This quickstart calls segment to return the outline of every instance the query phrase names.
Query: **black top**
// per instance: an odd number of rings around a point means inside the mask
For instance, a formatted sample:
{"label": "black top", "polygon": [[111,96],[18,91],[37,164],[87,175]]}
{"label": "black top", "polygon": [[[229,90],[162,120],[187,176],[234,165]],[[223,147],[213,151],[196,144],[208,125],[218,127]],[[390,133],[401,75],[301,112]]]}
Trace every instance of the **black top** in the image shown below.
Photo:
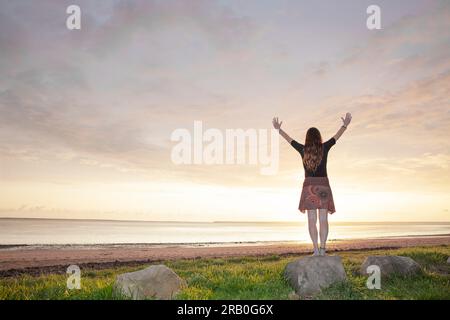
{"label": "black top", "polygon": [[[327,177],[327,171],[326,167],[327,163],[327,156],[330,149],[336,142],[335,138],[331,138],[323,144],[323,154],[321,162],[315,171],[315,172],[306,169],[304,163],[303,165],[305,172],[305,177]],[[304,154],[304,145],[301,144],[294,140],[292,140],[291,144],[301,155],[303,160]]]}

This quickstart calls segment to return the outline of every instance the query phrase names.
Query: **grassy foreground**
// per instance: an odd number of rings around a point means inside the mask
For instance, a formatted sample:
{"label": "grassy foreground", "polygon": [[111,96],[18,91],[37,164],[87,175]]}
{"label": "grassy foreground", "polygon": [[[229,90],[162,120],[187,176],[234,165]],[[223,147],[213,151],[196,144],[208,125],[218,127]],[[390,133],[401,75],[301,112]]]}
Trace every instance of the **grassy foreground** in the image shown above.
{"label": "grassy foreground", "polygon": [[[348,282],[332,286],[313,298],[318,299],[450,299],[450,265],[445,262],[450,254],[450,246],[438,246],[436,247],[420,247],[390,250],[381,250],[340,252],[348,278]],[[261,258],[252,257],[221,259],[204,259],[169,261],[165,263],[187,281],[188,285],[176,298],[180,299],[288,299],[293,291],[283,277],[284,265],[300,256],[279,257],[275,255]],[[99,270],[82,270],[81,290],[66,290],[66,275],[44,275],[36,277],[25,275],[14,278],[0,278],[0,299],[120,299],[124,298],[115,295],[112,289],[115,277],[119,273],[134,271],[146,266]],[[387,279],[382,278],[381,290],[370,290],[365,287],[367,277],[356,274],[364,258],[369,255],[402,255],[411,257],[423,267],[424,273],[409,277],[394,276]]]}

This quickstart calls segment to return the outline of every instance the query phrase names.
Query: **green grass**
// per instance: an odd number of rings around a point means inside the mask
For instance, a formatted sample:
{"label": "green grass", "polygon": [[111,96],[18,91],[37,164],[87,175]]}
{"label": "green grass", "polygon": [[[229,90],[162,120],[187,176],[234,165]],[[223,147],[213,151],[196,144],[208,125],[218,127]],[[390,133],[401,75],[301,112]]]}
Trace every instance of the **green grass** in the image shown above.
{"label": "green grass", "polygon": [[[450,299],[450,265],[445,262],[450,254],[450,246],[438,246],[436,247],[419,247],[403,249],[366,251],[340,252],[348,278],[348,282],[334,285],[324,290],[313,299]],[[252,257],[220,259],[204,259],[169,261],[165,263],[187,281],[188,285],[177,297],[177,299],[288,299],[293,290],[283,277],[283,270],[287,263],[301,256],[282,257],[276,256],[268,256],[260,258]],[[35,277],[27,275],[10,278],[0,278],[0,299],[121,299],[125,297],[117,296],[112,289],[115,277],[119,273],[134,271],[146,267],[125,267],[102,270],[82,270],[81,290],[66,290],[66,275],[44,275]],[[381,281],[382,290],[370,290],[366,288],[367,277],[358,275],[357,271],[367,255],[401,255],[411,257],[423,267],[423,273],[410,277],[392,276]]]}

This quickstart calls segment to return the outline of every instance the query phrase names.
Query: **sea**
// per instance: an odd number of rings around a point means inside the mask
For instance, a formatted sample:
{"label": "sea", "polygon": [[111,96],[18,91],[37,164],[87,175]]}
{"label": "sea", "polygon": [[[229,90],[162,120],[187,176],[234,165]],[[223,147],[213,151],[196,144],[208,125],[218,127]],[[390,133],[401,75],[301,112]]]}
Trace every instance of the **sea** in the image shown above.
{"label": "sea", "polygon": [[[216,245],[233,243],[288,242],[305,242],[309,241],[307,225],[301,222],[169,222],[145,221],[80,220],[32,219],[0,218],[0,245],[59,245],[132,244],[205,244]],[[359,222],[355,223],[335,222],[330,224],[329,240],[338,240],[389,237],[400,237],[450,234],[450,222]]]}

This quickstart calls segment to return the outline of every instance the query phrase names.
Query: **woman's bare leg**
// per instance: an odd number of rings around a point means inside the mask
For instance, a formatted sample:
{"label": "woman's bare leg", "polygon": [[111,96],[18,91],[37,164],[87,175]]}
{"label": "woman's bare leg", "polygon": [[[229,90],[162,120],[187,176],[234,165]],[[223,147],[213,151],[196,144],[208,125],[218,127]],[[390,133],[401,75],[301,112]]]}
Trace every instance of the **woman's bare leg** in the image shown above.
{"label": "woman's bare leg", "polygon": [[326,209],[319,209],[319,214],[320,234],[320,238],[321,248],[325,249],[326,247],[326,243],[328,235],[329,226],[328,225],[328,210]]}
{"label": "woman's bare leg", "polygon": [[308,227],[310,236],[313,243],[314,249],[314,253],[317,254],[319,249],[318,244],[318,240],[317,221],[317,211],[315,210],[307,210],[308,218]]}

